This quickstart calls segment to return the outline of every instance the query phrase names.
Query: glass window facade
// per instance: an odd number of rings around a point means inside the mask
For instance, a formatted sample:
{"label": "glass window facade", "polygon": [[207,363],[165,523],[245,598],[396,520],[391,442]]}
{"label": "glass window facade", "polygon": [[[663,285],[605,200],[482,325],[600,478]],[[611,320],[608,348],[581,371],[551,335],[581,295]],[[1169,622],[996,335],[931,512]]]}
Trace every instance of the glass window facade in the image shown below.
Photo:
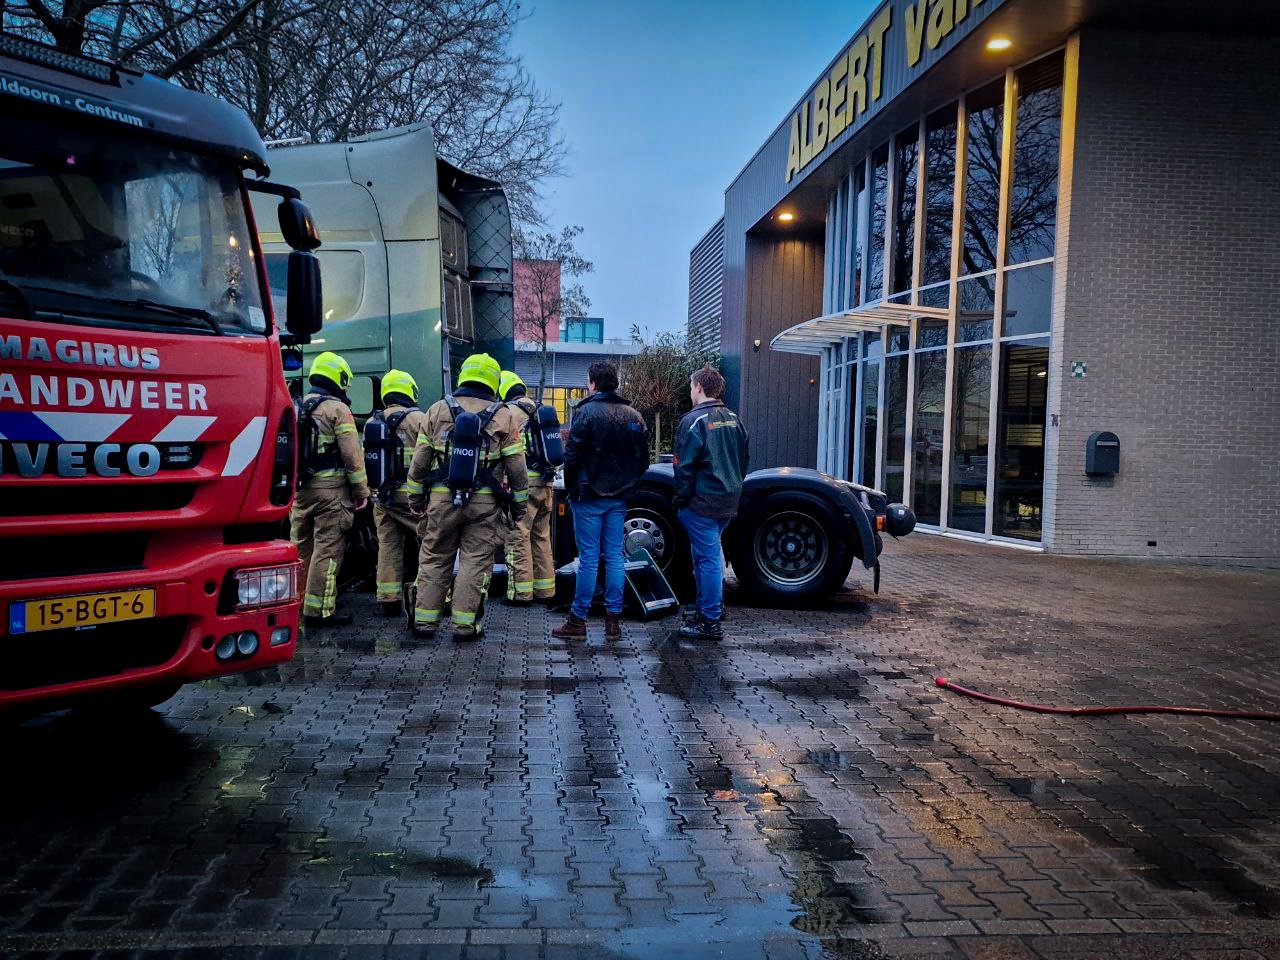
{"label": "glass window facade", "polygon": [[992,347],[988,344],[963,346],[954,351],[954,391],[952,405],[953,424],[950,472],[949,528],[980,534],[985,532],[986,520]]}
{"label": "glass window facade", "polygon": [[1008,262],[1013,265],[1053,257],[1058,205],[1058,176],[1061,125],[1063,57],[1059,54],[1042,60],[1018,72],[1018,93],[1008,235]]}
{"label": "glass window facade", "polygon": [[884,147],[873,156],[871,167],[871,203],[870,212],[867,275],[867,287],[863,302],[873,302],[883,298],[887,215],[888,165],[888,148]]}
{"label": "glass window facade", "polygon": [[[1041,539],[1048,390],[1063,101],[1063,57],[1060,52],[1037,60],[942,107],[854,163],[832,194],[828,229],[830,298],[850,309],[883,299],[915,314],[914,320],[843,341],[823,363],[827,385],[846,384],[840,453],[820,457],[820,462],[843,465],[841,475],[877,488],[912,507],[921,524],[972,535],[1035,541]],[[885,250],[889,251],[889,277],[885,277]]]}
{"label": "glass window facade", "polygon": [[1052,263],[1008,270],[1005,275],[1005,307],[1002,326],[1002,335],[1006,337],[1048,333],[1051,326],[1053,273]]}
{"label": "glass window facade", "polygon": [[913,128],[899,135],[896,142],[895,171],[895,223],[893,249],[892,293],[910,291],[913,285],[915,221],[918,185],[919,149],[918,129]]}
{"label": "glass window facade", "polygon": [[929,118],[926,130],[926,179],[924,248],[922,270],[922,282],[925,286],[948,280],[951,272],[954,194],[955,188],[957,122],[957,108],[954,104]]}
{"label": "glass window facade", "polygon": [[943,329],[943,348],[917,351],[915,358],[915,387],[912,435],[912,504],[919,522],[934,525],[940,524],[944,445],[945,391],[947,356]]}
{"label": "glass window facade", "polygon": [[893,500],[903,500],[904,490],[907,404],[909,355],[904,354],[888,355],[885,360],[885,385],[883,403],[885,438],[883,489]]}
{"label": "glass window facade", "polygon": [[879,340],[866,337],[864,343],[863,359],[861,367],[860,407],[854,421],[854,428],[860,430],[858,453],[859,463],[850,478],[868,486],[875,486],[879,416],[879,401],[880,377],[883,358],[883,349]]}
{"label": "glass window facade", "polygon": [[998,81],[970,95],[966,101],[966,126],[968,143],[965,164],[965,201],[962,275],[978,273],[996,268],[998,256],[998,230],[1001,190],[1001,156],[1003,121],[1004,83]]}
{"label": "glass window facade", "polygon": [[1006,345],[1002,351],[1001,388],[997,437],[998,464],[995,488],[995,534],[1002,536],[1030,540],[1040,540],[1043,494],[1044,443],[1049,349],[1047,341],[1021,341]]}

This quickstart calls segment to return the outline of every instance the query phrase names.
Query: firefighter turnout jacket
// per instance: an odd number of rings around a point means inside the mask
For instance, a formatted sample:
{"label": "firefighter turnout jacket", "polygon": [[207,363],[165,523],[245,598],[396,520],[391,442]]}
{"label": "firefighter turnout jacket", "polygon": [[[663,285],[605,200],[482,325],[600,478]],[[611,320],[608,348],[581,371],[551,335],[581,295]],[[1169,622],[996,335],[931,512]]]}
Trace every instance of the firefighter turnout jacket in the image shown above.
{"label": "firefighter turnout jacket", "polygon": [[291,510],[291,538],[297,544],[305,579],[303,614],[310,617],[328,618],[334,614],[338,591],[337,576],[345,550],[345,538],[354,521],[353,504],[369,497],[363,452],[351,411],[342,400],[320,391],[312,391],[307,399],[320,395],[325,398],[313,408],[312,418],[317,436],[318,465],[298,492]]}
{"label": "firefighter turnout jacket", "polygon": [[[409,485],[407,480],[396,487],[389,504],[375,503],[374,511],[379,543],[376,582],[377,601],[382,602],[395,602],[401,598],[405,555],[408,549],[416,549],[418,520],[411,515],[409,503]],[[425,411],[394,404],[384,407],[384,416],[388,419],[404,413],[396,432],[402,445],[403,469],[406,475],[412,462],[419,434],[424,431],[427,420]]]}
{"label": "firefighter turnout jacket", "polygon": [[[521,427],[514,411],[505,405],[500,405],[484,429],[486,440],[479,462],[479,484],[472,496],[473,500],[494,502],[506,498],[500,486],[504,475],[514,503],[523,504],[527,501],[529,481],[526,468]],[[442,399],[433,404],[425,414],[425,423],[418,436],[406,486],[410,502],[418,510],[425,501],[450,500],[450,492],[440,475],[447,462],[449,433],[453,426],[453,415],[446,400]],[[464,411],[482,414],[495,402],[493,398],[483,396],[480,391],[461,386],[454,394],[454,399]]]}
{"label": "firefighter turnout jacket", "polygon": [[[515,413],[505,405],[498,406],[484,427],[475,488],[466,504],[455,506],[446,480],[453,416],[447,400],[439,400],[428,409],[408,475],[409,501],[415,512],[424,512],[419,528],[421,539],[414,617],[415,630],[430,632],[438,626],[446,597],[452,585],[451,608],[455,639],[464,636],[476,637],[482,632],[481,615],[492,571],[494,552],[505,541],[508,529],[501,510],[509,497],[522,513],[529,495],[523,441]],[[496,403],[492,394],[481,388],[461,385],[452,397],[464,412],[481,415]],[[510,493],[501,488],[504,478]],[[459,567],[454,577],[455,557]]]}
{"label": "firefighter turnout jacket", "polygon": [[324,396],[324,400],[314,407],[312,417],[317,434],[317,448],[321,464],[303,485],[301,489],[341,491],[355,501],[365,500],[370,496],[364,462],[364,454],[352,413],[345,402],[324,392],[312,391],[304,398],[304,402],[316,396]]}
{"label": "firefighter turnout jacket", "polygon": [[[551,531],[554,492],[551,485],[554,479],[555,468],[529,461],[527,456],[529,495],[526,513],[510,532],[507,543],[506,556],[508,579],[507,598],[514,600],[526,600],[535,597],[546,599],[554,597],[556,588],[553,545]],[[526,396],[508,402],[528,445],[528,428],[536,429],[537,404]]]}

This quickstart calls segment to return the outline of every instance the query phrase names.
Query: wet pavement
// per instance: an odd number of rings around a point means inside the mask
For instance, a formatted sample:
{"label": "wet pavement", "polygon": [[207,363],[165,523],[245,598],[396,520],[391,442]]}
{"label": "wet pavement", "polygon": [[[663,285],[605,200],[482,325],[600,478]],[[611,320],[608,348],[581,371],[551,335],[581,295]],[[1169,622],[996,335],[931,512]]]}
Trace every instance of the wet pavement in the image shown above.
{"label": "wet pavement", "polygon": [[625,624],[623,641],[606,645],[598,620],[586,645],[552,640],[558,615],[493,606],[483,644],[407,643],[398,622],[377,618],[371,596],[347,596],[358,625],[304,644],[295,662],[275,672],[191,686],[157,712],[129,717],[63,712],[0,733],[6,772],[0,797],[0,956],[130,957],[733,958],[1280,957],[1280,725],[1158,716],[1080,719],[1034,715],[960,699],[931,685],[935,674],[1008,696],[1063,703],[1158,702],[1280,709],[1280,573],[1073,560],[918,536],[889,547],[881,595],[856,579],[824,612],[767,611],[734,606],[722,645],[677,643],[671,621]]}

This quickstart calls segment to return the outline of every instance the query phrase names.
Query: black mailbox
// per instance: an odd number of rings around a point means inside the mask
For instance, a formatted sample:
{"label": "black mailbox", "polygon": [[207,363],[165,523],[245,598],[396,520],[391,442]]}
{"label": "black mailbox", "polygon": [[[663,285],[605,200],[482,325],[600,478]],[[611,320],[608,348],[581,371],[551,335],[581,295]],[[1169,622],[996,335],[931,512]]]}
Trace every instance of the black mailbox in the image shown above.
{"label": "black mailbox", "polygon": [[1085,473],[1090,476],[1113,476],[1118,473],[1120,445],[1118,437],[1113,433],[1105,431],[1091,433],[1087,441],[1086,451]]}

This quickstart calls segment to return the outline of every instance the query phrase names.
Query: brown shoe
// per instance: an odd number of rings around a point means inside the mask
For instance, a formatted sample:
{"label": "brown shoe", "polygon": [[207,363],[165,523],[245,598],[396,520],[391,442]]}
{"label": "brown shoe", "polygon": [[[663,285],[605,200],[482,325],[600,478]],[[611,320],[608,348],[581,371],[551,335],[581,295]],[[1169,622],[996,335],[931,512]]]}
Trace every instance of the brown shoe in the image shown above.
{"label": "brown shoe", "polygon": [[606,613],[605,618],[605,640],[620,640],[622,636],[620,615]]}
{"label": "brown shoe", "polygon": [[586,621],[577,617],[570,613],[563,625],[551,631],[553,637],[566,640],[587,640],[587,625]]}

